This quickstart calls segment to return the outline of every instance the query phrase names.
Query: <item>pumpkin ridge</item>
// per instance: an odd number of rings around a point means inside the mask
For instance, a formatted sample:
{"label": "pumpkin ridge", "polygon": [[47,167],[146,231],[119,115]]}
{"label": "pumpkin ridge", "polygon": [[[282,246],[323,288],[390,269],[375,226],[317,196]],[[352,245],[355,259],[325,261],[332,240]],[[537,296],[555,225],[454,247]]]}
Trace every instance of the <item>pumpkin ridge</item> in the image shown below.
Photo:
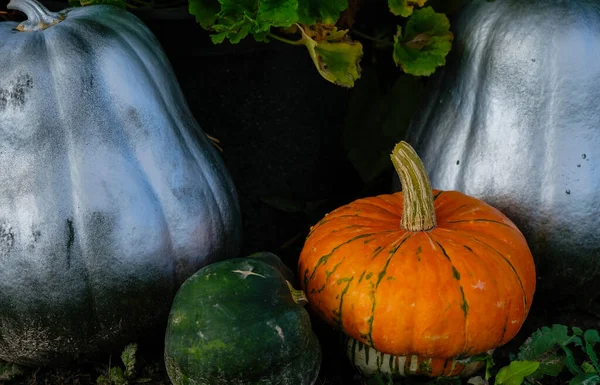
{"label": "pumpkin ridge", "polygon": [[348,291],[351,283],[355,277],[346,277],[338,279],[337,283],[340,284],[346,281],[346,286],[342,291],[340,295],[338,311],[333,310],[333,321],[339,326],[337,327],[343,328],[343,320],[342,316],[343,310],[342,305],[343,307],[343,301],[344,297]]}
{"label": "pumpkin ridge", "polygon": [[447,223],[451,224],[458,223],[470,223],[483,222],[492,223],[504,226],[514,230],[515,228],[512,226],[508,224],[501,221],[494,220],[482,218],[476,218],[476,219],[454,220],[444,220],[443,223]]}
{"label": "pumpkin ridge", "polygon": [[463,312],[464,316],[464,341],[463,348],[460,350],[464,353],[466,353],[468,344],[469,326],[469,319],[468,314],[469,306],[462,283],[460,281],[460,274],[452,262],[452,260],[440,242],[436,240],[436,243],[444,256],[450,262],[455,280],[457,281],[463,302],[460,306]]}
{"label": "pumpkin ridge", "polygon": [[325,218],[319,221],[318,223],[311,227],[310,231],[308,233],[306,238],[308,239],[311,235],[313,233],[322,226],[327,223],[338,218],[359,217],[359,215],[357,214],[343,214],[345,215],[340,215],[338,216]]}
{"label": "pumpkin ridge", "polygon": [[[67,162],[69,169],[68,174],[68,178],[71,188],[67,189],[70,193],[71,213],[67,230],[69,233],[68,245],[69,244],[68,250],[69,266],[73,262],[71,250],[74,244],[86,244],[86,231],[81,228],[84,223],[80,210],[77,210],[79,193],[73,180],[73,168],[80,164],[74,160],[74,149],[76,146],[72,133],[69,129],[63,129],[63,136],[65,142]],[[82,267],[81,274],[86,300],[81,302],[87,305],[88,310],[92,315],[92,319],[99,319],[100,312],[98,308],[97,294],[90,272],[90,261],[86,258],[81,258],[80,261]],[[44,33],[40,33],[44,42],[43,46],[48,54],[48,72],[52,79],[56,79],[57,66],[60,66],[60,56],[53,52],[54,45],[49,43]],[[61,121],[67,120],[68,114],[63,106],[62,100],[58,95],[56,87],[52,89],[54,102],[57,107],[58,116]],[[67,23],[61,23],[60,29],[69,33],[69,37],[77,37],[77,35],[70,27]],[[86,45],[85,40],[79,43]],[[53,80],[52,84],[58,84]],[[36,54],[40,55],[43,53],[39,52]],[[84,245],[83,249],[87,249]]]}
{"label": "pumpkin ridge", "polygon": [[[85,48],[84,52],[91,53],[95,51],[95,47],[82,38],[76,30],[78,28],[94,35],[109,35],[114,38],[118,38],[120,43],[137,53],[132,44],[122,38],[121,34],[114,32],[123,25],[116,23],[113,28],[109,23],[101,22],[86,14],[82,14],[75,17],[70,17],[68,22],[61,23],[60,27],[61,33],[68,34],[69,38]],[[120,152],[124,155],[123,159],[128,166],[133,166],[142,177],[138,179],[138,183],[143,184],[151,194],[152,203],[159,207],[160,221],[168,230],[164,234],[167,238],[165,247],[174,255],[173,250],[172,231],[169,227],[169,223],[165,215],[165,211],[163,207],[163,202],[149,181],[149,174],[141,162],[128,162],[126,154],[135,154],[134,147],[126,130],[121,129],[127,125],[123,125],[118,129],[121,140],[120,145],[127,149],[124,153],[122,147]],[[85,267],[84,274],[85,287],[89,294],[89,300],[94,319],[102,319],[102,312],[98,306],[97,295],[93,290],[97,286],[94,281],[99,279],[90,273],[90,262],[87,258],[83,258]],[[113,120],[123,122],[121,115],[111,108],[107,111],[112,115]],[[178,282],[175,265],[176,259],[171,259],[173,282]],[[111,15],[123,19],[121,12],[112,12]],[[79,218],[80,227],[85,224],[84,218]],[[87,235],[87,231],[80,230],[75,233]],[[128,28],[127,32],[135,36],[135,31]],[[142,64],[144,63],[136,54],[135,58]],[[70,134],[70,143],[75,143]],[[78,162],[69,162],[70,167]],[[120,333],[120,329],[115,329],[114,333]],[[89,239],[85,244],[90,244]],[[84,249],[90,249],[86,245]],[[104,21],[105,18],[98,18]],[[111,18],[111,22],[116,21]],[[69,148],[73,148],[71,144]]]}
{"label": "pumpkin ridge", "polygon": [[[161,97],[156,98],[160,104],[162,111],[171,123],[171,127],[176,127],[180,145],[191,154],[197,164],[203,164],[202,157],[198,150],[190,146],[191,136],[187,129],[182,129],[182,122],[174,117],[179,116],[173,110],[174,104],[166,104],[161,92]],[[211,204],[206,207],[218,207],[219,215],[213,215],[213,212],[210,213],[214,227],[216,227],[215,218],[218,218],[218,233],[223,234],[227,234],[224,214],[227,210],[223,205],[225,200],[216,200],[217,193],[213,183],[209,183],[205,170],[201,168],[193,168],[197,172],[195,175],[201,176],[205,184],[210,190],[210,194],[203,194],[204,198],[210,198]],[[121,34],[115,34],[115,37],[121,42],[123,46],[127,46],[136,55],[132,55],[147,75],[146,79],[151,82],[154,90],[163,90],[157,80],[152,71],[149,71],[147,63],[142,58],[139,52],[139,48],[133,44]],[[158,48],[148,47],[144,39],[140,38],[138,31],[132,28],[129,22],[115,23],[114,19],[102,18],[103,24],[110,26],[113,23],[124,29],[132,36],[139,40],[143,48],[153,57],[159,60],[156,54],[157,49],[163,51],[157,41]],[[189,113],[184,116],[192,116],[187,103],[179,87],[175,85],[168,91],[178,102],[178,107]],[[203,154],[206,162],[214,166],[217,162],[215,150],[211,147],[213,145],[207,145]],[[198,134],[197,139],[204,144],[206,144],[207,139],[203,131],[196,121],[191,120],[187,122]],[[235,187],[223,179],[223,192],[227,191],[230,195],[236,195]],[[221,242],[227,249],[228,239],[221,239]],[[168,217],[166,223],[168,228],[171,224]],[[166,71],[172,73],[172,69],[166,67]],[[165,63],[161,62],[160,66],[163,68]]]}
{"label": "pumpkin ridge", "polygon": [[[385,211],[385,212],[391,216],[395,217],[399,217],[402,215],[397,212],[394,212],[387,208],[382,206],[383,205],[375,204],[373,201],[364,199],[366,200],[355,202],[352,206],[353,208],[360,204],[362,206],[370,207]],[[383,202],[387,205],[391,205],[394,204],[384,199],[385,196],[393,196],[393,194],[383,194],[385,195],[380,195],[376,197],[373,197]]]}
{"label": "pumpkin ridge", "polygon": [[308,281],[312,280],[317,270],[322,264],[326,263],[328,259],[332,256],[335,251],[341,247],[354,241],[371,236],[375,235],[377,233],[368,233],[364,234],[360,234],[336,246],[328,253],[320,257],[317,262],[312,272],[309,277],[305,274],[304,280],[306,289],[308,286]]}
{"label": "pumpkin ridge", "polygon": [[513,272],[516,277],[522,291],[525,308],[523,309],[527,309],[529,299],[526,292],[521,278],[514,266],[510,261],[510,260],[497,250],[488,244],[483,241],[463,232],[464,236],[465,236],[483,245],[501,257],[509,266]]}
{"label": "pumpkin ridge", "polygon": [[[500,287],[500,284],[497,279],[497,275],[493,273],[490,269],[488,264],[484,263],[483,265],[485,269],[489,274],[489,278],[491,278],[494,285],[496,289],[496,295],[499,296],[505,291]],[[495,344],[495,346],[499,346],[502,342],[506,333],[507,329],[508,319],[508,312],[505,316],[505,321],[502,332],[499,340]],[[481,257],[472,249],[466,245],[463,245],[465,249],[475,256],[475,258],[480,259]]]}
{"label": "pumpkin ridge", "polygon": [[[85,24],[93,22],[96,28],[101,27],[103,30],[101,34],[110,34],[111,37],[119,41],[121,46],[125,46],[130,50],[137,54],[132,56],[146,72],[146,79],[153,79],[144,62],[141,60],[135,45],[123,37],[123,35],[115,32],[120,27],[126,29],[129,34],[142,41],[139,37],[136,30],[132,28],[124,28],[123,24],[127,25],[127,18],[120,12],[113,12],[114,17],[107,24],[105,18],[101,18],[102,22],[90,17],[94,15],[85,15],[70,19],[83,25],[80,28],[92,29]],[[151,197],[153,204],[159,207],[160,219],[161,225],[168,229],[163,233],[167,238],[165,241],[165,247],[174,256],[176,255],[175,250],[175,244],[173,240],[173,230],[166,214],[163,201],[153,185],[150,181],[153,180],[148,172],[144,163],[138,160],[135,162],[128,162],[143,177],[139,178],[139,183],[143,184]],[[128,130],[124,129],[127,125],[124,116],[113,109],[111,109],[114,119],[119,121],[123,124],[117,129],[119,130],[123,145],[127,147],[128,153],[137,155],[137,151],[132,143],[132,139]],[[179,282],[176,265],[177,259],[174,257],[171,261],[171,277],[174,282]],[[162,98],[158,98],[164,106]],[[170,123],[176,123],[172,118]],[[92,33],[98,33],[94,29]],[[110,25],[114,22],[114,26]]]}
{"label": "pumpkin ridge", "polygon": [[501,337],[499,341],[498,342],[498,346],[503,343],[506,333],[508,325],[509,319],[508,312],[505,316],[505,320],[502,331]]}
{"label": "pumpkin ridge", "polygon": [[[391,244],[390,254],[387,259],[381,272],[379,272],[377,281],[373,290],[373,300],[371,310],[371,315],[369,318],[369,329],[366,335],[367,345],[377,350],[374,344],[372,336],[374,319],[374,315],[376,306],[377,291],[379,287],[381,282],[387,271],[387,269],[391,260],[396,253],[399,248],[411,237],[412,233],[407,231],[403,238],[402,238],[397,241],[398,245]],[[384,249],[382,249],[377,253],[379,254]]]}
{"label": "pumpkin ridge", "polygon": [[[453,230],[439,227],[436,231],[435,236],[450,240],[463,247],[479,262],[472,263],[482,269],[482,274],[487,274],[487,279],[484,281],[495,287],[495,291],[490,293],[488,297],[497,299],[503,301],[508,298],[502,308],[511,309],[512,298],[520,296],[510,296],[509,293],[519,290],[516,286],[522,284],[516,278],[512,278],[511,271],[513,275],[515,271],[510,265],[506,263],[506,259],[499,257],[499,252],[488,244],[481,248],[482,242],[477,242],[477,247],[470,248],[464,243],[477,241],[474,237],[470,236],[463,231]],[[494,330],[498,332],[493,339],[502,338],[495,346],[499,346],[501,341],[506,337],[507,330],[500,329],[500,326],[507,327],[507,321],[503,318],[510,317],[511,311],[502,315],[503,320],[497,323],[497,326]],[[523,313],[517,313],[518,317],[523,320],[525,319],[527,310],[525,301],[523,303]],[[501,271],[503,274],[493,274],[494,271]],[[492,319],[494,319],[492,314],[486,314]],[[489,253],[490,248],[497,252]],[[511,277],[510,281],[506,280],[507,275]],[[521,275],[526,276],[525,270]],[[504,281],[505,284],[500,284]],[[508,281],[511,284],[507,285]]]}
{"label": "pumpkin ridge", "polygon": [[459,206],[453,208],[448,212],[437,213],[443,208],[443,203],[437,202],[436,201],[437,205],[435,207],[436,212],[440,218],[440,222],[445,222],[444,218],[448,217],[452,217],[457,211],[461,210],[466,207],[469,206],[469,203],[466,203]]}
{"label": "pumpkin ridge", "polygon": [[[463,231],[452,230],[443,228],[438,228],[435,236],[447,238],[443,235],[448,234],[448,239],[452,239],[459,244],[461,244],[476,258],[480,260],[479,266],[485,266],[486,271],[491,272],[490,268],[496,264],[508,267],[501,276],[504,277],[512,272],[516,277],[510,286],[503,285],[495,278],[499,275],[489,274],[488,278],[495,284],[496,290],[495,294],[490,294],[501,300],[507,298],[505,308],[511,309],[512,297],[506,295],[512,291],[509,287],[516,287],[517,283],[521,289],[523,301],[523,314],[518,314],[519,318],[525,319],[527,312],[527,305],[525,289],[521,279],[511,262],[500,252],[492,246],[474,237]],[[500,331],[497,338],[501,338],[495,346],[500,346],[507,334],[510,311],[504,315],[502,326],[502,330],[494,329]],[[481,248],[472,249],[463,244],[464,240],[469,240],[484,246],[486,248]],[[487,251],[492,249],[493,253]]]}
{"label": "pumpkin ridge", "polygon": [[335,265],[334,265],[333,269],[329,271],[325,270],[326,278],[325,283],[328,281],[331,276],[344,261],[345,261],[346,257],[344,257]]}
{"label": "pumpkin ridge", "polygon": [[325,281],[322,286],[318,289],[315,288],[311,289],[311,294],[320,293],[324,290],[325,290],[327,283],[329,279],[341,264],[345,261],[346,257],[345,256],[335,265],[334,265],[333,269],[329,271],[326,270],[325,273],[326,276]]}

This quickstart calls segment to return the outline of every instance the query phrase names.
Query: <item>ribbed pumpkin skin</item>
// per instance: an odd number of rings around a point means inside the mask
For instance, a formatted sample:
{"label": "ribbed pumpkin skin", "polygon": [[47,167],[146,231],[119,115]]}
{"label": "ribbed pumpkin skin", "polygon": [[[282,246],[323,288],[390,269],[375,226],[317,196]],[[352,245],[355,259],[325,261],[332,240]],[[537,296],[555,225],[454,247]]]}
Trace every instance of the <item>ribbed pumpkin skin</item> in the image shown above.
{"label": "ribbed pumpkin skin", "polygon": [[354,367],[366,377],[370,377],[378,374],[383,377],[396,378],[415,376],[444,377],[452,377],[456,376],[469,377],[480,369],[486,364],[483,360],[467,363],[463,362],[458,358],[426,358],[415,355],[405,356],[392,356],[372,349],[352,338],[347,337],[346,345],[347,351],[347,355]]}
{"label": "ribbed pumpkin skin", "polygon": [[0,231],[0,359],[35,366],[71,359],[80,353],[116,348],[164,321],[177,288],[188,277],[208,263],[238,255],[241,241],[241,221],[236,191],[225,165],[192,116],[168,61],[156,39],[140,20],[127,11],[111,6],[100,5],[69,9],[64,20],[42,31],[15,32],[16,22],[0,22]]}
{"label": "ribbed pumpkin skin", "polygon": [[435,75],[422,107],[415,115],[406,140],[420,153],[433,186],[445,190],[457,190],[485,201],[502,211],[516,224],[526,237],[535,260],[539,279],[536,302],[553,305],[578,303],[582,306],[600,296],[600,88],[600,2],[593,0],[507,0],[497,1],[473,0],[464,10],[454,25],[455,43],[446,65]]}
{"label": "ribbed pumpkin skin", "polygon": [[535,288],[535,267],[524,237],[512,222],[491,206],[455,191],[434,191],[437,226],[430,231],[408,232],[400,227],[403,203],[402,193],[360,199],[331,212],[311,229],[299,259],[299,270],[302,287],[309,299],[310,306],[332,325],[340,327],[348,335],[383,353],[394,355],[416,355],[425,357],[448,358],[483,353],[508,341],[517,333],[529,310]]}

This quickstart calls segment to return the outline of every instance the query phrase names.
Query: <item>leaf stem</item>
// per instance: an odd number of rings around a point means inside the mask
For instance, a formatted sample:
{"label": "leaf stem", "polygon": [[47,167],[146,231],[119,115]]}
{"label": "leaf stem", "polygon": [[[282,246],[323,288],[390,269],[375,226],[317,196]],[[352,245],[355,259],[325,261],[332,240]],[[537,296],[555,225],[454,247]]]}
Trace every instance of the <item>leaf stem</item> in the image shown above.
{"label": "leaf stem", "polygon": [[394,148],[391,155],[391,159],[398,174],[402,185],[403,203],[403,210],[401,222],[402,228],[412,232],[417,232],[431,230],[436,226],[436,214],[435,214],[433,193],[429,179],[422,161],[419,157],[414,149],[405,141],[401,141]]}
{"label": "leaf stem", "polygon": [[305,294],[302,290],[295,289],[292,284],[288,281],[286,280],[287,285],[289,289],[293,299],[295,303],[301,306],[305,306],[308,302],[308,299]]}
{"label": "leaf stem", "polygon": [[268,33],[267,36],[285,43],[295,45],[304,45],[304,39],[296,40],[287,39],[280,36],[276,35],[272,33]]}
{"label": "leaf stem", "polygon": [[390,41],[379,39],[366,34],[355,29],[351,29],[351,33],[364,39],[372,41],[385,46],[393,47],[394,43]]}

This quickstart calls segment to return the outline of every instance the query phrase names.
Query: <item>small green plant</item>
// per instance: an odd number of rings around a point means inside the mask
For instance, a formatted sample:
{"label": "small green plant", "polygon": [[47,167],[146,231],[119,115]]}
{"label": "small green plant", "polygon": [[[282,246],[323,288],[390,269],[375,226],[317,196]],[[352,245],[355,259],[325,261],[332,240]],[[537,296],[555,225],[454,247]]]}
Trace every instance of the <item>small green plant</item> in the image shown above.
{"label": "small green plant", "polygon": [[[256,41],[265,42],[276,40],[295,45],[305,46],[315,66],[323,78],[335,84],[345,87],[353,87],[361,72],[360,62],[363,55],[363,47],[358,37],[370,39],[370,37],[351,31],[359,1],[337,0],[322,1],[312,0],[253,0],[241,2],[236,0],[189,0],[189,9],[203,28],[211,32],[211,39],[216,45],[227,40],[234,44],[251,35]],[[445,58],[450,50],[453,37],[448,18],[443,13],[437,13],[430,7],[424,7],[427,0],[388,0],[388,8],[391,13],[402,18],[396,28],[395,34],[387,40],[392,48],[392,60],[406,73],[419,76],[432,74],[437,67],[445,64]]]}
{"label": "small green plant", "polygon": [[0,385],[5,381],[10,381],[22,375],[24,372],[21,367],[15,364],[0,361]]}
{"label": "small green plant", "polygon": [[386,377],[378,376],[365,379],[364,385],[460,385],[464,383],[471,385],[487,385],[491,382],[495,385],[543,385],[545,377],[557,377],[562,374],[567,380],[569,385],[595,385],[600,384],[600,365],[598,360],[597,345],[600,341],[600,336],[597,330],[591,329],[584,331],[579,328],[555,324],[549,327],[543,327],[535,331],[519,348],[519,352],[510,355],[510,363],[498,370],[494,377],[490,372],[495,363],[489,355],[474,356],[464,361],[467,363],[482,360],[486,362],[485,375],[462,380],[458,377],[439,378],[428,380],[408,378],[394,381]]}
{"label": "small green plant", "polygon": [[555,377],[563,373],[565,369],[573,376],[568,385],[585,385],[600,384],[600,367],[596,350],[596,345],[600,340],[600,336],[597,330],[591,329],[585,331],[576,327],[568,328],[567,326],[555,324],[550,327],[542,327],[532,334],[521,346],[509,365],[500,369],[495,378],[495,384],[502,385],[538,384],[545,376]]}
{"label": "small green plant", "polygon": [[121,355],[121,360],[124,366],[123,368],[119,366],[111,366],[109,363],[108,374],[99,376],[96,381],[97,385],[129,385],[132,380],[135,379],[135,369],[137,348],[137,344],[133,343],[126,346]]}
{"label": "small green plant", "polygon": [[[236,44],[251,35],[258,43],[275,40],[294,45],[305,46],[318,72],[324,79],[343,87],[353,87],[356,80],[360,78],[363,47],[360,39],[367,39],[390,47],[390,59],[407,74],[418,76],[428,76],[434,73],[436,68],[445,64],[445,58],[451,49],[453,37],[448,17],[442,13],[435,12],[431,6],[425,6],[426,0],[387,0],[390,13],[399,18],[390,36],[373,37],[352,29],[360,0],[192,0],[188,0],[188,9],[201,27],[209,32],[213,43],[218,44],[225,42]],[[98,4],[107,4],[128,8],[138,8],[140,3],[152,6],[153,0],[68,0],[71,6],[84,6]]]}

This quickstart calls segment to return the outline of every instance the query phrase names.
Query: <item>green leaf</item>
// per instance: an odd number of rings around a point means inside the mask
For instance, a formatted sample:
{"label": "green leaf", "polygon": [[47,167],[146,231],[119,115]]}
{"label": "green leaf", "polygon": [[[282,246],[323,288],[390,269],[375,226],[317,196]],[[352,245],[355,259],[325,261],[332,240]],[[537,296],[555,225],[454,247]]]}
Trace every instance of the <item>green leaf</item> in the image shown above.
{"label": "green leaf", "polygon": [[458,360],[461,364],[466,365],[475,362],[481,362],[481,361],[485,362],[485,382],[491,378],[491,370],[495,364],[492,353],[494,351],[488,351],[488,352],[468,357],[465,359]]}
{"label": "green leaf", "polygon": [[96,383],[98,385],[128,385],[127,379],[123,371],[120,367],[111,367],[108,376],[101,375],[97,378]]}
{"label": "green leaf", "polygon": [[205,29],[210,29],[215,23],[217,19],[217,14],[221,11],[221,6],[218,0],[189,0],[188,5],[188,9],[190,14],[195,16],[197,22]]}
{"label": "green leaf", "polygon": [[361,42],[351,41],[330,42],[324,41],[314,46],[314,55],[311,55],[319,71],[324,78],[335,84],[345,87],[353,87],[356,80],[360,78],[360,68],[359,63],[363,53]]}
{"label": "green leaf", "polygon": [[257,22],[263,26],[284,27],[288,27],[297,22],[299,18],[298,11],[298,0],[261,0],[257,14]]}
{"label": "green leaf", "polygon": [[[580,367],[576,364],[574,355],[573,354],[570,348],[566,346],[566,344],[562,345],[561,346],[561,347],[565,353],[566,357],[565,364],[569,371],[575,376],[576,376],[583,373]],[[577,346],[581,346],[581,343],[577,344],[575,345]],[[579,339],[579,336],[575,338]]]}
{"label": "green leaf", "polygon": [[518,360],[537,360],[548,352],[557,349],[562,344],[569,343],[572,337],[569,333],[567,326],[555,324],[550,327],[543,327],[537,330],[528,338],[526,340],[519,349],[517,357]]}
{"label": "green leaf", "polygon": [[600,376],[596,373],[583,373],[576,376],[570,381],[569,380],[569,385],[595,385],[600,384]]}
{"label": "green leaf", "polygon": [[584,373],[598,373],[595,367],[589,362],[588,361],[584,361],[581,366],[581,370],[582,369]]}
{"label": "green leaf", "polygon": [[334,28],[331,34],[339,40],[329,40],[317,41],[310,37],[304,30],[302,31],[303,37],[301,41],[307,48],[314,64],[323,78],[337,85],[345,87],[353,87],[356,80],[360,78],[361,69],[359,64],[363,53],[362,43],[350,40],[345,33],[341,34]]}
{"label": "green leaf", "polygon": [[10,381],[18,377],[24,373],[23,369],[19,366],[15,364],[0,361],[0,383],[3,383],[5,381]]}
{"label": "green leaf", "polygon": [[265,41],[271,27],[288,27],[298,22],[299,17],[298,10],[298,0],[189,0],[189,12],[196,16],[196,20],[203,28],[212,31],[211,38],[214,44],[222,43],[227,39],[234,44],[238,43],[249,35],[254,35],[257,41]]}
{"label": "green leaf", "polygon": [[137,344],[133,343],[126,346],[123,351],[121,355],[121,359],[125,367],[125,376],[128,378],[133,378],[135,371],[136,358],[137,348]]}
{"label": "green leaf", "polygon": [[413,13],[408,20],[403,34],[401,27],[398,27],[397,33],[394,37],[394,43],[393,58],[396,64],[402,68],[404,72],[418,76],[428,76],[432,74],[436,68],[445,64],[445,58],[452,46],[453,35],[450,31],[450,24],[448,18],[443,13],[437,13],[430,7],[417,10]]}
{"label": "green leaf", "polygon": [[504,367],[500,369],[495,378],[495,384],[502,385],[502,384],[509,385],[521,385],[524,381],[525,377],[532,375],[536,371],[540,365],[540,363],[536,361],[512,361],[509,365]]}
{"label": "green leaf", "polygon": [[388,0],[388,5],[391,12],[395,15],[399,16],[406,17],[410,16],[413,12],[414,6],[423,7],[427,0]]}
{"label": "green leaf", "polygon": [[237,44],[251,33],[254,22],[251,18],[246,17],[238,20],[236,19],[222,19],[222,23],[216,24],[212,26],[212,30],[216,32],[216,33],[210,36],[214,44],[221,43],[227,38],[233,44]]}
{"label": "green leaf", "polygon": [[[563,325],[559,325],[555,324],[550,327],[543,327],[534,332],[523,344],[519,349],[517,360],[535,360],[540,362],[540,367],[533,377],[540,378],[545,375],[556,376],[564,369],[568,356],[571,364],[573,356],[570,349],[565,350],[566,345],[573,343],[581,343],[581,338],[574,334],[570,335],[567,327]],[[560,350],[564,351],[566,355],[559,355]]]}
{"label": "green leaf", "polygon": [[591,363],[595,369],[596,373],[600,373],[600,367],[597,355],[595,351],[594,347],[596,343],[600,342],[600,336],[597,330],[591,329],[583,333],[583,338],[585,342],[585,351],[589,357],[591,361]]}
{"label": "green leaf", "polygon": [[339,18],[342,11],[346,10],[348,7],[348,0],[298,0],[298,10],[300,23],[309,25],[317,23],[328,24],[335,24]]}

